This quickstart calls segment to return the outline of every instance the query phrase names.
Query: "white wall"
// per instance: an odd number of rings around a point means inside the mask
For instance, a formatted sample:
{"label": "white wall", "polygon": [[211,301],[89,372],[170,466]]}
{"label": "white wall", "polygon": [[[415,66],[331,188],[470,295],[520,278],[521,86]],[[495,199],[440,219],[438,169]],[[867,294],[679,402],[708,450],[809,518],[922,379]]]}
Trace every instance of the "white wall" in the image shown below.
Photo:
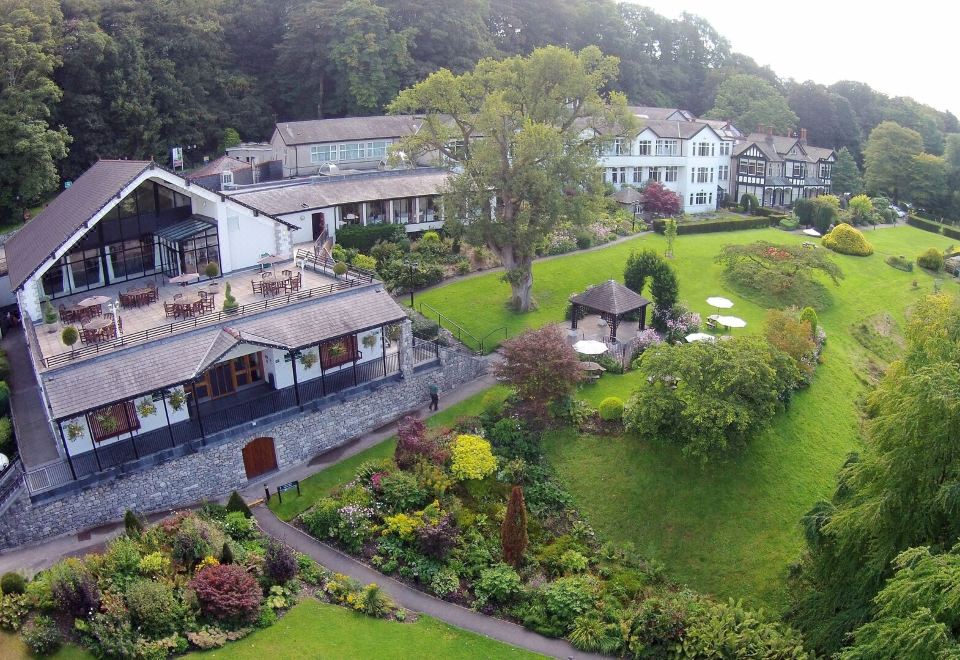
{"label": "white wall", "polygon": [[277,251],[275,221],[262,215],[254,217],[251,211],[242,212],[229,207],[224,214],[224,219],[220,224],[220,237],[221,251],[226,253],[227,259],[223,259],[222,270],[228,272],[255,266],[263,253],[273,254]]}

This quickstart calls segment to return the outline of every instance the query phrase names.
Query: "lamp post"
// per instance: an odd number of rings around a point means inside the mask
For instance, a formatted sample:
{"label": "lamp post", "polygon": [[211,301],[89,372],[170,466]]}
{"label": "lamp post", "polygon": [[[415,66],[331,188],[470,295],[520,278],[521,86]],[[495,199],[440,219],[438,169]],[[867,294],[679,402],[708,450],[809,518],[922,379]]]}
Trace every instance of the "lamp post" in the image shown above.
{"label": "lamp post", "polygon": [[408,260],[404,262],[408,269],[408,279],[407,284],[409,289],[410,299],[410,306],[412,310],[414,307],[414,274],[419,268],[419,262],[414,260]]}

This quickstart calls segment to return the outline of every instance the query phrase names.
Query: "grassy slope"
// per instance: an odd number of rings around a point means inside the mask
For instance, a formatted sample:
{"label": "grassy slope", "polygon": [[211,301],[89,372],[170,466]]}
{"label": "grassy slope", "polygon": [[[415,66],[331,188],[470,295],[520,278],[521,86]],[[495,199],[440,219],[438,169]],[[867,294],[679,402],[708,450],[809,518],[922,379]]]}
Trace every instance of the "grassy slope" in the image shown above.
{"label": "grassy slope", "polygon": [[[843,456],[858,446],[858,418],[855,401],[865,388],[860,372],[868,356],[848,332],[851,324],[879,311],[889,311],[902,325],[906,308],[932,288],[932,277],[925,272],[903,273],[882,262],[890,253],[913,257],[929,246],[947,247],[947,239],[911,227],[866,232],[877,251],[871,258],[834,256],[847,275],[839,287],[829,286],[835,304],[819,316],[830,338],[813,387],[797,395],[791,407],[743,456],[704,469],[689,464],[667,446],[646,446],[632,439],[578,438],[571,434],[555,435],[548,444],[550,456],[594,526],[608,537],[635,542],[641,551],[666,562],[668,574],[700,590],[778,609],[784,604],[783,576],[801,547],[799,519],[814,502],[831,494]],[[513,332],[561,319],[568,294],[611,277],[621,279],[624,260],[632,248],[651,247],[663,252],[663,237],[647,236],[597,252],[578,254],[536,265],[534,292],[539,310],[521,317],[502,306],[508,289],[494,274],[466,280],[424,294],[420,297],[476,333],[507,324]],[[709,295],[723,295],[736,302],[732,312],[750,323],[743,332],[760,331],[765,310],[725,286],[713,258],[724,243],[763,240],[797,243],[805,239],[775,229],[678,237],[674,263],[680,274],[680,297],[703,315],[713,312],[704,302]],[[635,386],[635,375],[604,376],[598,384],[585,386],[582,395],[595,403],[613,393],[626,398]],[[956,285],[946,280],[945,291],[955,290]],[[473,309],[490,310],[478,316]]]}
{"label": "grassy slope", "polygon": [[[309,507],[313,502],[327,495],[332,488],[351,479],[359,466],[366,461],[392,457],[397,439],[392,437],[337,464],[323,470],[300,482],[302,497],[297,497],[294,491],[289,491],[285,494],[283,503],[279,504],[275,498],[271,498],[270,507],[281,519],[288,521],[294,518]],[[481,412],[483,398],[488,390],[441,411],[427,419],[427,425],[432,428],[450,423],[459,417],[475,415]],[[496,388],[506,397],[506,388]]]}
{"label": "grassy slope", "polygon": [[401,623],[371,618],[344,608],[307,599],[296,606],[272,627],[256,632],[244,639],[220,649],[186,656],[197,659],[219,658],[261,660],[298,660],[302,658],[377,658],[381,660],[422,657],[455,659],[490,658],[536,658],[540,656],[467,631],[455,628],[428,616],[420,616],[415,623]]}
{"label": "grassy slope", "polygon": [[[27,660],[37,657],[31,654],[27,646],[23,643],[18,634],[14,634],[6,632],[0,632],[0,657],[4,660]],[[65,645],[54,654],[50,656],[44,656],[50,660],[92,660],[93,656],[77,646],[71,645]]]}

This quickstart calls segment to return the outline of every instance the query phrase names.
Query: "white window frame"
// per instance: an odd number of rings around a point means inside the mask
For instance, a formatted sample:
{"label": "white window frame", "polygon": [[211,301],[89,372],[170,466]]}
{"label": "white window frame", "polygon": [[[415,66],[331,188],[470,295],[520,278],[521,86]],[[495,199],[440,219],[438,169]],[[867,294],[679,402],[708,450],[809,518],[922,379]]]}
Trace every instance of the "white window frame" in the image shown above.
{"label": "white window frame", "polygon": [[638,155],[643,156],[647,156],[652,155],[653,151],[653,145],[651,140],[640,140],[638,143]]}
{"label": "white window frame", "polygon": [[632,170],[632,180],[634,184],[640,184],[642,181],[642,177],[643,167],[633,167]]}
{"label": "white window frame", "polygon": [[726,181],[729,177],[729,166],[723,165],[718,167],[718,181]]}
{"label": "white window frame", "polygon": [[662,181],[662,168],[656,167],[650,167],[648,171],[648,181]]}
{"label": "white window frame", "polygon": [[337,156],[338,152],[338,146],[326,144],[324,145],[312,145],[310,148],[310,160],[311,164],[320,164],[338,160]]}
{"label": "white window frame", "polygon": [[679,148],[678,150],[679,142],[675,139],[658,139],[656,142],[656,156],[675,156],[679,155]]}
{"label": "white window frame", "polygon": [[675,182],[678,180],[679,166],[669,166],[665,168],[664,182]]}
{"label": "white window frame", "polygon": [[[792,178],[805,178],[805,168],[804,163],[800,162],[792,162]],[[797,174],[799,170],[799,175]]]}
{"label": "white window frame", "polygon": [[731,144],[725,141],[720,143],[720,147],[719,156],[727,156],[731,154]]}
{"label": "white window frame", "polygon": [[820,175],[819,178],[824,179],[831,179],[831,165],[828,163],[820,163],[819,170]]}

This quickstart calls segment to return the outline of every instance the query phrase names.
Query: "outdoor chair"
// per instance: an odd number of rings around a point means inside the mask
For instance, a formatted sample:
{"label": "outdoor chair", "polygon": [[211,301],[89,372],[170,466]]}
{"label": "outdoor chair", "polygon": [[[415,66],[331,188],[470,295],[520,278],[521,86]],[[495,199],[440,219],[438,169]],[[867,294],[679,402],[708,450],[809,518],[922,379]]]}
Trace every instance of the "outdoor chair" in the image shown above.
{"label": "outdoor chair", "polygon": [[69,323],[73,321],[74,315],[72,311],[66,309],[64,305],[60,304],[59,307],[59,316],[61,323]]}
{"label": "outdoor chair", "polygon": [[80,333],[80,337],[81,343],[87,344],[88,343],[97,343],[100,339],[100,331],[93,329],[81,328]]}
{"label": "outdoor chair", "polygon": [[290,270],[282,270],[282,274],[284,278],[288,278],[288,279],[292,277],[292,271]]}
{"label": "outdoor chair", "polygon": [[168,303],[164,300],[164,304],[165,316],[168,318],[176,318],[177,314],[176,313],[176,305],[174,304]]}
{"label": "outdoor chair", "polygon": [[718,325],[716,320],[708,317],[706,320],[706,327],[711,330],[716,330],[718,329]]}
{"label": "outdoor chair", "polygon": [[251,281],[253,293],[255,294],[263,294],[263,281],[258,280]]}

